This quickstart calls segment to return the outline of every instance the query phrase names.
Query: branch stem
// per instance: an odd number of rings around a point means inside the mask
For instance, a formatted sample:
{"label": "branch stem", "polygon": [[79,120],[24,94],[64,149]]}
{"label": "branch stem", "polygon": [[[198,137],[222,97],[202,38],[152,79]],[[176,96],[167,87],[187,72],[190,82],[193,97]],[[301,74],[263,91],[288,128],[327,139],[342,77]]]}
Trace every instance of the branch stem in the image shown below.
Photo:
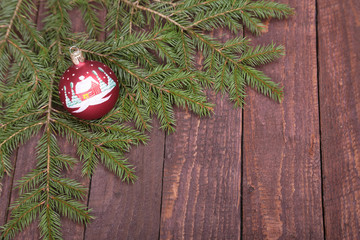
{"label": "branch stem", "polygon": [[157,11],[150,8],[145,7],[135,3],[133,3],[127,0],[121,0],[128,5],[130,5],[138,9],[152,13],[160,17],[165,19],[170,22],[174,24],[180,28],[184,30],[186,30],[186,27],[182,26],[182,25],[171,18],[170,17],[163,14]]}
{"label": "branch stem", "polygon": [[4,41],[6,42],[8,40],[10,33],[11,30],[15,19],[17,17],[19,9],[20,9],[20,5],[22,4],[22,0],[19,0],[17,4],[13,15],[8,26],[5,36]]}

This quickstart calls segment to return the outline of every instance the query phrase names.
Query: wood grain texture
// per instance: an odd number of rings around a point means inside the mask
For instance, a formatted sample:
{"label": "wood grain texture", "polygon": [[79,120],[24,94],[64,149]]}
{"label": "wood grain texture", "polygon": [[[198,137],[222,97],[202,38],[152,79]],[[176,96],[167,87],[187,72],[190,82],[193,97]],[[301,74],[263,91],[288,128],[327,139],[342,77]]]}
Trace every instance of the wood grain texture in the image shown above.
{"label": "wood grain texture", "polygon": [[[10,218],[11,211],[9,209],[10,205],[17,199],[19,195],[17,189],[14,189],[17,181],[36,167],[37,160],[36,159],[35,149],[37,145],[37,143],[41,136],[42,135],[38,134],[30,139],[29,141],[22,145],[13,153],[12,160],[13,171],[11,177],[8,176],[4,178],[5,182],[3,186],[3,191],[0,196],[0,226],[4,225]],[[14,239],[37,239],[40,237],[39,233],[37,229],[38,221],[34,221],[22,232],[17,235]],[[37,24],[41,24],[40,13],[40,9],[42,5],[38,0],[34,0],[34,5],[38,8],[29,13],[30,17]]]}
{"label": "wood grain texture", "polygon": [[[18,196],[17,190],[14,190],[10,193],[13,184],[22,177],[35,168],[37,160],[36,161],[35,148],[40,137],[39,134],[37,137],[33,138],[26,144],[20,147],[17,153],[16,162],[13,179],[8,177],[8,181],[4,187],[4,197],[10,198],[12,203]],[[74,239],[82,239],[84,234],[85,227],[83,225],[75,223],[66,218],[62,218],[62,228],[63,238],[67,240]],[[40,31],[44,25],[43,20],[46,16],[47,9],[45,8],[46,3],[36,1],[35,5],[39,8],[33,15],[33,20],[37,22],[37,27]],[[39,239],[40,237],[39,230],[37,229],[38,221],[37,220],[29,226],[25,231],[16,236],[16,239]],[[85,26],[81,19],[81,14],[79,10],[73,10],[70,14],[72,22],[72,27],[74,32],[85,31]],[[65,177],[77,180],[85,186],[89,186],[89,179],[81,177],[81,167],[79,163],[71,172],[64,172]],[[67,139],[60,139],[58,143],[62,153],[70,155],[76,158],[76,148],[70,143],[65,140]],[[2,201],[0,206],[5,218],[8,217],[7,214],[5,205],[9,205],[7,200]],[[87,204],[87,198],[85,198],[83,203]],[[104,19],[105,14],[100,14]],[[5,223],[1,221],[1,225]]]}
{"label": "wood grain texture", "polygon": [[[13,181],[16,168],[16,161],[17,151],[18,150],[14,151],[11,157],[11,162],[14,169],[10,176],[9,176],[5,174],[4,178],[0,181],[0,226],[4,225],[7,221],[8,213],[9,215],[8,209],[11,197],[13,185],[15,182]],[[37,9],[33,9],[33,12],[29,12],[30,19],[35,23],[39,22],[38,21],[38,17],[39,13],[38,8],[40,4],[38,0],[33,1],[33,2]]]}
{"label": "wood grain texture", "polygon": [[[84,232],[85,230],[85,226],[79,223],[74,222],[67,218],[62,217],[61,222],[62,220],[62,232],[64,240],[74,240],[83,239]],[[67,172],[64,172],[64,177],[76,180],[76,181],[81,183],[84,186],[89,187],[91,181],[86,177],[81,175],[81,164],[79,161],[73,168],[73,169]],[[75,158],[78,158],[76,152],[76,147],[69,142],[64,138],[58,140],[61,152],[61,153],[66,154]],[[81,202],[86,205],[87,203],[87,197]]]}
{"label": "wood grain texture", "polygon": [[[16,168],[14,171],[14,184],[24,176],[36,167],[37,160],[36,157],[36,147],[38,142],[41,137],[41,133],[34,137],[29,141],[19,147],[17,154],[16,164]],[[36,220],[28,226],[25,230],[16,235],[15,240],[34,239],[39,239],[40,235],[37,227],[39,222],[40,221]],[[18,190],[13,188],[11,195],[11,204],[18,198]],[[7,219],[9,221],[10,212]]]}
{"label": "wood grain texture", "polygon": [[[140,178],[133,184],[124,183],[117,177],[100,165],[92,179],[89,203],[89,208],[93,208],[96,219],[86,227],[85,239],[157,239],[159,234],[161,196],[162,174],[164,154],[164,141],[165,135],[159,128],[159,123],[154,119],[154,128],[150,134],[151,141],[145,146],[134,147],[128,155],[129,160],[136,168],[136,175]],[[104,24],[106,13],[103,8],[98,14]],[[99,40],[105,40],[104,32],[99,38]]]}
{"label": "wood grain texture", "polygon": [[161,189],[162,181],[162,174],[164,155],[164,135],[163,131],[159,129],[159,123],[154,121],[153,129],[150,135],[150,140],[146,146],[142,145],[137,147],[132,148],[128,157],[130,161],[136,168],[136,173],[138,180],[133,184],[128,184],[122,181],[112,173],[101,166],[98,167],[92,179],[89,206],[93,210],[93,214],[96,218],[86,229],[85,239],[89,240],[110,239],[158,239],[160,222]]}
{"label": "wood grain texture", "polygon": [[[85,230],[85,226],[79,223],[74,222],[67,218],[62,217],[62,232],[64,240],[78,240],[83,239],[84,234]],[[82,15],[81,11],[77,9],[72,9],[69,13],[72,25],[72,32],[85,32],[86,28],[85,24],[82,19]],[[74,179],[79,182],[86,187],[90,187],[90,179],[86,177],[83,177],[81,172],[82,164],[78,163],[73,169],[65,173],[64,177],[71,178],[69,179]],[[69,155],[75,158],[79,158],[76,153],[76,148],[77,147],[66,141],[67,140],[63,138],[59,140],[59,144],[61,152],[65,154]],[[89,198],[85,197],[82,203],[87,204]],[[104,18],[106,13],[100,12],[99,17]],[[101,34],[100,38],[104,38],[104,34]],[[57,85],[59,80],[57,80],[56,83]]]}
{"label": "wood grain texture", "polygon": [[[130,162],[137,167],[138,181],[134,184],[123,183],[110,172],[100,166],[92,178],[89,206],[97,218],[86,227],[64,219],[62,229],[64,239],[133,239],[248,239],[324,239],[324,233],[327,239],[360,239],[360,81],[360,0],[304,0],[277,0],[289,4],[296,9],[296,15],[285,21],[270,20],[266,33],[253,40],[254,44],[275,42],[284,44],[288,54],[277,62],[260,68],[276,81],[284,83],[285,101],[279,104],[249,89],[243,119],[241,109],[236,109],[220,95],[209,94],[210,101],[216,103],[215,114],[210,118],[200,118],[185,110],[176,110],[177,132],[165,137],[157,122],[150,136],[151,140],[147,146],[134,147],[129,155]],[[19,195],[12,188],[15,182],[35,167],[35,147],[40,135],[18,148],[13,160],[16,165],[13,176],[2,179],[3,189],[0,195],[0,226],[8,220],[7,207]],[[40,239],[36,221],[14,239]],[[70,14],[73,22],[72,31],[81,31],[85,29],[78,9]],[[59,142],[63,153],[76,157],[75,148],[62,138]],[[79,164],[71,173],[65,173],[67,177],[73,178],[89,186],[89,180],[80,176]],[[38,29],[43,26],[42,20],[45,16],[44,1],[40,1],[37,19]],[[318,57],[316,51],[316,1],[318,26]],[[228,37],[226,32],[218,31],[217,36]],[[322,166],[323,189],[321,189],[321,162]],[[319,123],[321,130],[321,161]],[[106,12],[102,11],[98,14],[103,18]],[[100,39],[105,39],[105,35],[101,34]],[[240,155],[243,147],[243,160]]]}
{"label": "wood grain texture", "polygon": [[316,40],[316,11],[315,0],[302,1],[290,0],[278,1],[286,3],[295,9],[296,15],[285,21],[270,20],[268,32],[252,41],[257,44],[261,43],[268,44],[273,41],[279,44],[284,44],[288,54],[276,62],[260,68],[275,81],[284,84],[284,100],[281,105],[251,90],[247,99],[247,105],[244,112],[243,185],[243,239],[323,239],[323,231],[321,191],[321,172],[318,111]]}
{"label": "wood grain texture", "polygon": [[[163,184],[163,192],[160,239],[240,239],[241,223],[240,191],[241,187],[241,108],[234,109],[233,104],[227,101],[227,97],[211,93],[209,102],[216,103],[215,112],[210,118],[201,118],[185,110],[177,109],[176,114],[177,124],[176,133],[167,136],[166,143]],[[216,35],[224,40],[229,37],[228,33],[219,30]]]}
{"label": "wood grain texture", "polygon": [[[4,225],[7,221],[9,203],[11,196],[13,186],[14,174],[14,170],[10,176],[6,174],[5,174],[3,178],[0,182],[1,186],[0,187],[0,226]],[[15,170],[16,168],[16,161],[17,151],[15,151],[12,156],[11,159],[12,165]]]}
{"label": "wood grain texture", "polygon": [[360,72],[360,2],[356,0],[337,1],[333,0],[318,0],[318,18],[319,56],[320,69],[319,73],[320,87],[321,133],[324,191],[325,221],[326,236],[333,239],[360,239],[360,84],[359,80]]}

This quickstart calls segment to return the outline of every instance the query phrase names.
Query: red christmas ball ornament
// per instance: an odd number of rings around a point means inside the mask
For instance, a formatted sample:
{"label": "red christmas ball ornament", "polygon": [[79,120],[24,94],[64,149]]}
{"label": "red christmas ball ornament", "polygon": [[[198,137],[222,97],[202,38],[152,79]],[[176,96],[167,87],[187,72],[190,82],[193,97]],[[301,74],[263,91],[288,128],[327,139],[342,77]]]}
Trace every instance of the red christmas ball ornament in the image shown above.
{"label": "red christmas ball ornament", "polygon": [[59,93],[61,102],[66,110],[73,115],[79,118],[89,120],[100,118],[108,113],[114,106],[118,98],[119,92],[119,85],[116,77],[113,71],[109,67],[102,63],[95,61],[85,61],[80,50],[78,49],[71,53],[73,46],[70,50],[72,60],[74,64],[65,71],[61,78],[59,85]]}

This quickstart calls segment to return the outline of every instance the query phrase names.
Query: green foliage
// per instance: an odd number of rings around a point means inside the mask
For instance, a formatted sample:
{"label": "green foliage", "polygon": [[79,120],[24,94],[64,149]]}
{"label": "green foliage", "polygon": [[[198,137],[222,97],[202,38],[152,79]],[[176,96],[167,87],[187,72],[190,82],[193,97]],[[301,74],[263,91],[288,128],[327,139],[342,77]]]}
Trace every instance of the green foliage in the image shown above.
{"label": "green foliage", "polygon": [[[255,67],[272,62],[284,54],[284,47],[273,44],[252,47],[248,39],[238,37],[222,42],[206,33],[219,28],[228,28],[235,34],[243,29],[243,25],[255,34],[260,34],[264,26],[260,20],[268,18],[284,18],[294,13],[287,5],[267,1],[229,0],[132,1],[122,0],[87,1],[81,0],[52,0],[41,2],[48,11],[40,29],[33,21],[32,13],[37,9],[31,0],[10,0],[0,2],[0,102],[1,106],[0,129],[0,179],[6,174],[10,175],[12,170],[10,155],[18,146],[37,134],[41,136],[36,149],[37,167],[17,182],[19,197],[11,206],[11,218],[1,229],[1,238],[11,239],[38,217],[41,236],[45,239],[61,239],[61,216],[86,224],[91,220],[90,211],[82,202],[88,190],[77,181],[63,177],[63,169],[71,169],[79,160],[60,153],[57,136],[63,136],[75,145],[82,165],[82,173],[91,177],[100,162],[124,181],[132,181],[136,179],[133,168],[124,155],[131,147],[147,141],[145,131],[151,129],[151,120],[154,115],[159,119],[163,130],[170,132],[175,131],[174,106],[186,108],[201,116],[210,115],[214,106],[206,100],[205,88],[227,93],[236,106],[244,106],[245,86],[249,85],[279,102],[283,96],[282,88]],[[58,82],[61,75],[71,64],[68,54],[68,48],[75,44],[85,53],[86,58],[103,62],[112,68],[120,81],[120,97],[114,109],[101,119],[90,121],[80,120],[63,111],[58,94]],[[86,33],[71,33],[71,21],[68,12],[74,8],[80,8],[87,29]],[[104,30],[95,11],[104,7],[108,11]],[[203,69],[196,68],[195,56],[199,51],[203,60]],[[95,40],[103,30],[107,32],[107,40],[103,42]],[[133,121],[135,128],[125,123]]]}

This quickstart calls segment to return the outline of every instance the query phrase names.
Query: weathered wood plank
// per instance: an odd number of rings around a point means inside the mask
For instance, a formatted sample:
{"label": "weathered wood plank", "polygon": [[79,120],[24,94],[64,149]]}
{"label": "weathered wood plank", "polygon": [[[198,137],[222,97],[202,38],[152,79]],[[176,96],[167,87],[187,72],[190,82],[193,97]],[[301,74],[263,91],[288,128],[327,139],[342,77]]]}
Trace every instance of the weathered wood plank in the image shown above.
{"label": "weathered wood plank", "polygon": [[319,52],[319,69],[321,124],[321,134],[324,192],[325,224],[326,236],[333,239],[360,239],[360,84],[359,80],[360,72],[360,2],[356,0],[339,1],[333,0],[318,0],[318,24]]}
{"label": "weathered wood plank", "polygon": [[[3,226],[7,221],[9,202],[11,198],[11,195],[13,186],[14,174],[15,170],[14,170],[10,176],[6,175],[3,178],[0,184],[1,184],[0,189],[0,226]],[[16,161],[17,152],[16,150],[11,158],[12,166],[16,169],[15,165]]]}
{"label": "weathered wood plank", "polygon": [[[79,223],[74,222],[67,218],[64,217],[61,219],[62,223],[62,232],[64,240],[70,240],[75,239],[73,240],[83,239],[84,232],[85,230],[85,226]],[[89,187],[90,181],[88,177],[82,177],[81,172],[81,164],[79,161],[73,168],[73,169],[68,172],[64,172],[64,177],[76,180],[76,181],[81,183],[84,186]],[[60,138],[59,143],[61,153],[66,154],[75,158],[78,158],[76,151],[76,147],[69,142],[64,138]],[[87,197],[81,202],[86,205],[87,203]]]}
{"label": "weathered wood plank", "polygon": [[[27,174],[36,167],[37,160],[36,157],[36,147],[38,142],[41,137],[41,134],[38,134],[29,141],[23,145],[19,147],[17,155],[16,164],[16,168],[14,172],[14,186],[17,181]],[[28,226],[25,230],[16,235],[15,240],[33,239],[39,239],[40,235],[37,227],[39,222],[40,221],[36,220]],[[18,190],[13,188],[11,196],[11,204],[18,198]],[[7,221],[10,219],[10,213],[9,213]]]}
{"label": "weathered wood plank", "polygon": [[146,146],[141,145],[132,149],[128,157],[132,165],[136,166],[136,173],[138,180],[133,184],[128,184],[123,182],[117,177],[102,166],[98,167],[92,179],[89,206],[93,210],[93,214],[96,218],[86,229],[85,239],[89,240],[108,239],[158,239],[160,222],[161,189],[162,181],[162,174],[164,154],[164,133],[160,130],[157,121],[154,121],[154,128],[150,134],[151,139]]}
{"label": "weathered wood plank", "polygon": [[[21,178],[35,168],[37,163],[35,151],[40,135],[37,135],[25,144],[21,146],[18,151],[16,162],[16,168],[14,172],[14,185]],[[77,224],[67,219],[63,219],[63,223],[62,230],[64,239],[82,239],[83,235],[84,227],[83,225]],[[39,231],[37,227],[38,223],[38,219],[22,232],[17,235],[15,239],[39,239],[40,237]],[[80,182],[82,182],[84,185],[89,184],[89,180],[80,176],[81,170],[80,166],[76,166],[72,172],[67,174],[66,173],[67,177],[73,178]],[[61,139],[59,142],[62,152],[69,155],[76,156],[76,152],[73,146],[64,139]],[[11,202],[14,202],[18,197],[18,191],[15,189],[13,189],[11,195]]]}
{"label": "weathered wood plank", "polygon": [[[4,225],[7,222],[9,203],[11,197],[13,185],[15,182],[13,181],[16,168],[16,163],[17,149],[12,155],[11,159],[12,165],[14,168],[12,175],[10,176],[5,175],[0,184],[2,184],[2,188],[0,185],[0,226]],[[39,21],[37,21],[39,13],[38,9],[34,9],[33,8],[33,12],[30,12],[29,15],[33,21],[33,22],[37,23]],[[35,7],[38,8],[38,7],[40,3],[36,0],[34,1],[33,2]]]}
{"label": "weathered wood plank", "polygon": [[[34,168],[35,168],[36,162],[35,148],[39,139],[39,136],[31,139],[26,145],[19,147],[16,163],[16,167],[14,177],[14,183]],[[82,239],[84,234],[85,227],[81,224],[77,224],[63,217],[62,222],[62,230],[64,239]],[[17,239],[39,239],[40,237],[39,230],[37,229],[38,221],[37,220],[15,238]],[[81,14],[79,10],[75,10],[70,13],[72,21],[72,29],[74,32],[85,31],[85,26],[81,19]],[[81,177],[81,167],[79,163],[71,172],[65,173],[66,177],[74,179],[80,182],[85,186],[89,186],[89,179]],[[76,157],[76,151],[75,147],[64,139],[59,139],[59,145],[62,153],[72,155],[70,156]],[[45,2],[41,2],[38,4],[37,19],[36,17],[37,27],[40,31],[44,24],[42,21],[46,16]],[[18,197],[17,191],[13,190],[11,194],[11,203]],[[6,185],[6,189],[8,189],[11,181]],[[87,203],[87,198],[85,198],[83,203]],[[106,17],[104,13],[102,17]],[[27,161],[31,158],[31,162]]]}
{"label": "weathered wood plank", "polygon": [[[40,134],[33,138],[25,144],[19,147],[16,162],[16,168],[14,172],[14,185],[21,178],[35,168],[37,161],[35,152],[38,141],[41,137]],[[73,222],[69,220],[64,218],[62,221],[62,231],[64,239],[82,239],[84,230],[84,226]],[[36,220],[27,228],[22,232],[17,235],[15,239],[40,239],[40,234],[38,228],[38,220]],[[71,172],[66,174],[66,178],[67,177],[75,179],[85,185],[89,185],[89,180],[81,177],[81,168],[78,164]],[[61,147],[62,153],[72,155],[70,156],[76,157],[76,151],[74,147],[68,142],[64,139],[60,139],[59,144]],[[18,189],[13,189],[11,196],[11,202],[14,202],[18,197]],[[84,201],[86,204],[86,198]],[[8,218],[9,221],[9,215]]]}
{"label": "weathered wood plank", "polygon": [[161,231],[161,239],[240,239],[240,224],[241,220],[240,209],[241,157],[241,109],[234,109],[231,103],[219,95],[212,95],[211,100],[217,104],[214,115],[210,118],[201,119],[188,111],[180,110],[176,111],[177,125],[177,132],[167,137],[166,144],[166,152],[163,182],[163,191]]}
{"label": "weathered wood plank", "polygon": [[[5,193],[4,191],[4,196],[7,196],[7,200],[1,199],[1,203],[0,205],[1,209],[0,211],[5,213],[2,220],[0,224],[1,225],[5,224],[10,218],[11,213],[9,209],[10,205],[18,198],[18,190],[14,189],[17,181],[36,167],[36,159],[35,148],[37,143],[41,136],[38,134],[29,141],[23,145],[19,146],[19,149],[14,153],[13,160],[13,164],[14,168],[12,177],[7,177],[6,181],[7,181],[4,187]],[[38,239],[40,236],[37,230],[38,221],[34,221],[33,223],[22,232],[16,235],[15,239]],[[38,9],[31,13],[29,13],[32,20],[37,24],[41,24],[41,20],[39,17],[41,13],[39,10],[41,5],[39,1],[34,1],[34,4]]]}
{"label": "weathered wood plank", "polygon": [[[64,217],[62,219],[62,230],[63,238],[67,240],[71,240],[72,239],[76,240],[83,239],[84,234],[85,230],[85,226],[81,224],[74,222]],[[85,32],[86,28],[85,24],[82,19],[82,15],[81,11],[77,9],[72,9],[69,13],[72,25],[72,32]],[[89,187],[90,185],[90,179],[86,177],[82,177],[81,170],[81,163],[78,163],[73,169],[68,172],[66,172],[64,176],[71,179],[74,179],[79,182],[84,186]],[[76,147],[70,143],[65,140],[67,139],[60,139],[59,144],[61,147],[61,152],[69,155],[73,157],[78,158],[76,151]],[[87,204],[89,198],[85,197],[82,203]],[[101,12],[100,17],[105,17],[105,13]],[[103,33],[102,36],[100,37],[104,37]]]}
{"label": "weathered wood plank", "polygon": [[321,191],[321,174],[317,82],[316,29],[316,11],[315,0],[302,1],[290,0],[282,0],[296,9],[296,15],[285,21],[270,21],[268,32],[255,39],[254,43],[269,43],[273,42],[284,44],[287,50],[287,55],[277,62],[261,68],[274,80],[283,83],[285,99],[281,105],[250,90],[244,113],[243,184],[243,239],[323,239],[323,231]]}
{"label": "weathered wood plank", "polygon": [[[128,155],[129,160],[136,168],[136,175],[140,178],[133,184],[128,184],[121,182],[121,180],[102,166],[99,166],[92,179],[89,203],[89,207],[94,210],[93,214],[96,218],[86,229],[85,239],[157,239],[159,234],[161,197],[162,173],[164,153],[164,133],[159,128],[158,122],[154,120],[154,128],[150,134],[151,141],[145,146],[134,147]],[[104,21],[105,17],[104,12],[101,13],[100,18]],[[100,36],[100,40],[104,40],[106,36]]]}
{"label": "weathered wood plank", "polygon": [[[167,136],[164,168],[160,239],[240,239],[241,217],[240,195],[241,181],[241,108],[234,109],[233,103],[228,102],[227,98],[212,92],[209,96],[211,102],[216,103],[215,112],[212,117],[202,119],[188,111],[177,109],[176,114],[177,124],[176,133]],[[224,40],[231,35],[226,31],[218,30],[215,35]],[[201,56],[197,62],[201,63]]]}

